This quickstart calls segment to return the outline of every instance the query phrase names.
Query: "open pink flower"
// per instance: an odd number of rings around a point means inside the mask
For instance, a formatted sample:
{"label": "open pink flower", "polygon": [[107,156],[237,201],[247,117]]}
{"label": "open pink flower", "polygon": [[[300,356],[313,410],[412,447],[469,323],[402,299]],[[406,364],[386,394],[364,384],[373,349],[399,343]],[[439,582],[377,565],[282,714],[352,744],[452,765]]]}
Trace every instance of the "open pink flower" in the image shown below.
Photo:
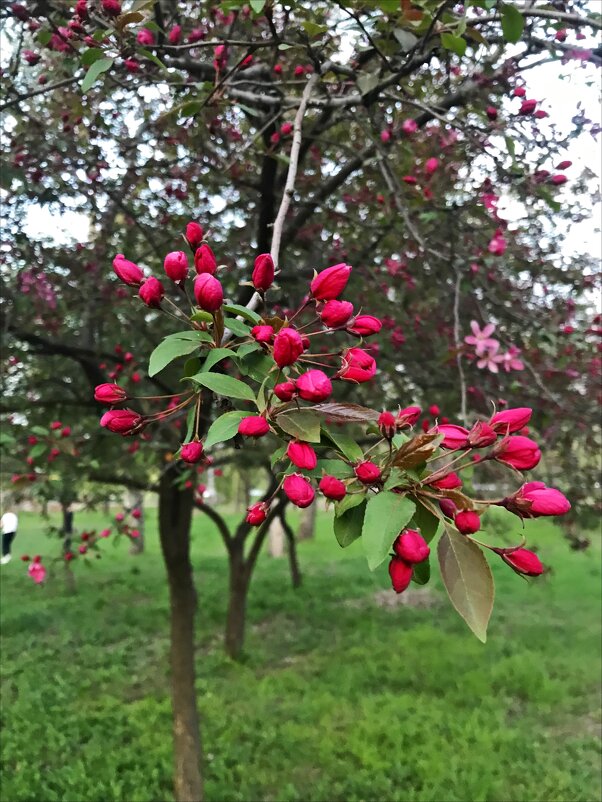
{"label": "open pink flower", "polygon": [[475,347],[476,356],[484,356],[487,350],[495,347],[499,349],[499,342],[491,338],[491,334],[495,331],[495,324],[489,323],[481,329],[477,321],[471,320],[470,325],[473,334],[465,337],[464,342]]}
{"label": "open pink flower", "polygon": [[493,347],[492,345],[477,363],[477,367],[481,369],[487,369],[493,373],[499,373],[499,363],[503,361],[504,357],[497,354],[499,347],[499,342],[496,341]]}
{"label": "open pink flower", "polygon": [[524,369],[524,363],[518,357],[522,350],[512,345],[505,354],[502,354],[500,360],[503,368],[507,373],[513,370],[517,370],[519,371]]}
{"label": "open pink flower", "polygon": [[46,574],[46,569],[41,562],[32,562],[28,568],[28,574],[33,580],[36,584],[40,584],[44,581]]}

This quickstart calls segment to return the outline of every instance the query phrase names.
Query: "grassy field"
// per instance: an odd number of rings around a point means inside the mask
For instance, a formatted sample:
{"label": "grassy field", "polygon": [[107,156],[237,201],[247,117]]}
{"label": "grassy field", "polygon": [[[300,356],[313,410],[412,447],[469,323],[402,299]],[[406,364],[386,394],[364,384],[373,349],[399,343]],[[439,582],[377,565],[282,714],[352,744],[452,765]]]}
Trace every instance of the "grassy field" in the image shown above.
{"label": "grassy field", "polygon": [[[201,607],[198,631],[198,694],[202,712],[208,800],[389,800],[419,802],[597,802],[600,798],[600,552],[598,543],[586,553],[571,553],[558,531],[546,521],[529,522],[529,535],[553,569],[554,574],[529,584],[495,561],[497,598],[487,646],[477,642],[448,604],[438,580],[401,606],[387,590],[386,569],[369,574],[358,543],[341,552],[323,515],[316,539],[299,547],[305,582],[299,590],[291,589],[286,560],[261,559],[251,590],[247,652],[244,663],[235,664],[224,658],[220,640],[226,595],[226,564],[217,534],[203,517],[195,517],[193,553]],[[152,511],[148,515],[148,549],[142,557],[129,557],[126,544],[103,543],[103,558],[89,569],[76,565],[78,595],[68,596],[60,576],[42,588],[34,586],[18,559],[1,569],[3,775],[0,798],[5,802],[86,802],[172,800],[170,711],[167,670],[167,597]],[[48,553],[57,546],[46,539],[39,517],[23,514],[15,553]],[[100,516],[81,515],[76,526],[106,524]]]}

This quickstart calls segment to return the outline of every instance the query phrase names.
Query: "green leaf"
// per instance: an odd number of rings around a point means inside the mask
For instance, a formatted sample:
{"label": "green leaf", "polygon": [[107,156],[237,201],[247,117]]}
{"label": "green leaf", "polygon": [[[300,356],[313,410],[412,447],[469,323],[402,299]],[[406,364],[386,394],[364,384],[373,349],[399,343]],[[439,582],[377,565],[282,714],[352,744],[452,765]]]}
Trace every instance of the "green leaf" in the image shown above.
{"label": "green leaf", "polygon": [[[239,362],[240,371],[244,375],[248,375],[257,382],[261,383],[275,366],[274,360],[262,353],[251,353]],[[239,355],[241,351],[244,346],[239,349]],[[257,345],[254,343],[248,345]]]}
{"label": "green leaf", "polygon": [[334,459],[323,459],[317,461],[316,468],[310,471],[304,471],[304,474],[311,477],[321,478],[324,473],[340,479],[349,478],[354,475],[351,467],[342,461]]}
{"label": "green leaf", "polygon": [[174,360],[181,356],[189,354],[199,348],[202,342],[211,341],[210,336],[203,332],[197,332],[187,331],[168,335],[150,354],[148,374],[150,378],[158,373]]}
{"label": "green leaf", "polygon": [[104,51],[100,48],[89,48],[82,53],[81,60],[81,64],[84,66],[90,66],[96,61],[103,57]]}
{"label": "green leaf", "polygon": [[38,443],[33,446],[29,452],[28,456],[34,459],[42,455],[46,451],[48,447],[46,443]]}
{"label": "green leaf", "polygon": [[338,516],[344,515],[348,510],[362,503],[366,498],[366,493],[356,493],[352,494],[347,494],[344,498],[339,501],[335,502],[335,515]]}
{"label": "green leaf", "polygon": [[270,460],[270,464],[273,469],[277,462],[281,460],[284,456],[286,451],[286,446],[281,446],[271,455]]}
{"label": "green leaf", "polygon": [[251,343],[246,343],[237,348],[235,352],[235,356],[240,359],[243,359],[250,354],[257,351],[262,350],[260,345],[256,341]]}
{"label": "green leaf", "polygon": [[339,545],[343,548],[347,547],[356,540],[362,536],[362,530],[364,525],[367,503],[365,499],[360,496],[352,496],[351,498],[360,500],[341,514],[335,516],[333,524],[334,533]]}
{"label": "green leaf", "polygon": [[525,22],[523,17],[519,10],[513,5],[509,3],[502,6],[502,29],[504,37],[508,42],[516,43],[520,40],[524,27]]}
{"label": "green leaf", "polygon": [[504,138],[507,149],[509,154],[514,158],[516,153],[515,143],[511,136],[505,136]]}
{"label": "green leaf", "polygon": [[393,35],[399,44],[402,52],[407,52],[415,46],[418,40],[416,36],[410,32],[396,27],[393,31]]}
{"label": "green leaf", "polygon": [[451,529],[446,529],[438,543],[438,557],[443,581],[452,604],[479,640],[485,643],[488,622],[492,611],[494,598],[494,584],[490,568],[480,548],[466,537],[457,533]]}
{"label": "green leaf", "polygon": [[252,323],[257,324],[261,323],[262,319],[260,315],[253,310],[249,309],[245,306],[237,304],[225,304],[223,307],[224,312],[236,315],[242,317]]}
{"label": "green leaf", "polygon": [[356,83],[361,95],[364,96],[375,89],[379,82],[379,77],[378,73],[364,73],[359,76]]}
{"label": "green leaf", "polygon": [[430,558],[428,558],[413,566],[412,581],[419,585],[426,585],[430,579]]}
{"label": "green leaf", "polygon": [[45,29],[38,32],[36,39],[41,45],[45,46],[49,43],[51,39],[53,34],[50,30]]}
{"label": "green leaf", "polygon": [[143,56],[149,60],[154,63],[162,69],[167,71],[168,68],[166,66],[154,53],[144,48],[141,48],[137,50],[138,54]]}
{"label": "green leaf", "polygon": [[363,449],[349,436],[333,432],[322,423],[322,429],[328,438],[346,458],[353,462],[358,461],[363,459]]}
{"label": "green leaf", "polygon": [[249,0],[249,4],[251,8],[255,14],[260,14],[262,13],[266,3],[266,0]]}
{"label": "green leaf", "polygon": [[449,33],[441,33],[441,42],[444,48],[453,52],[462,57],[465,53],[467,45],[466,41],[462,37]]}
{"label": "green leaf", "polygon": [[199,372],[201,368],[201,360],[197,357],[192,357],[187,359],[183,367],[183,375],[185,378],[189,378],[193,375]]}
{"label": "green leaf", "polygon": [[310,37],[316,37],[325,33],[329,30],[327,26],[318,24],[309,20],[307,20],[302,23],[303,28]]}
{"label": "green leaf", "polygon": [[384,491],[390,490],[398,486],[402,483],[404,476],[403,472],[399,468],[393,467],[390,472],[388,477],[384,485]]}
{"label": "green leaf", "polygon": [[423,537],[428,543],[436,536],[443,521],[435,515],[431,511],[418,501],[416,503],[416,511],[413,517],[413,522],[416,528],[419,529]]}
{"label": "green leaf", "polygon": [[201,109],[202,105],[200,101],[192,100],[187,101],[178,107],[178,117],[191,117],[197,114],[200,109]]}
{"label": "green leaf", "polygon": [[114,60],[111,58],[101,58],[96,61],[90,66],[83,79],[81,85],[81,90],[83,93],[87,93],[101,75],[103,73],[111,69]]}
{"label": "green leaf", "polygon": [[234,437],[238,431],[238,426],[241,420],[250,414],[246,411],[234,410],[223,414],[213,422],[209,429],[206,437],[204,441],[204,447],[209,448],[217,443],[226,441]]}
{"label": "green leaf", "polygon": [[388,491],[382,491],[369,499],[365,516],[362,537],[365,552],[370,570],[374,570],[387,558],[396,537],[407,524],[415,512],[415,505],[408,497]]}
{"label": "green leaf", "polygon": [[49,433],[48,429],[38,425],[35,425],[31,427],[31,433],[36,434],[36,435],[46,437]]}
{"label": "green leaf", "polygon": [[216,348],[211,350],[207,356],[200,372],[205,373],[210,371],[212,367],[223,359],[231,358],[235,355],[232,350],[227,348]]}
{"label": "green leaf", "polygon": [[255,402],[255,395],[252,389],[248,385],[241,381],[229,376],[215,373],[200,373],[190,377],[193,381],[206,387],[220,396]]}
{"label": "green leaf", "polygon": [[194,403],[189,410],[187,415],[186,426],[187,426],[185,439],[184,442],[187,443],[191,441],[193,434],[193,429],[195,421],[196,413],[196,406]]}
{"label": "green leaf", "polygon": [[224,320],[224,326],[231,331],[234,335],[244,337],[248,337],[250,333],[250,330],[248,326],[235,318],[227,317]]}
{"label": "green leaf", "polygon": [[285,432],[305,442],[318,443],[320,440],[320,422],[316,415],[309,410],[303,409],[281,414],[276,417],[276,424]]}
{"label": "green leaf", "polygon": [[200,310],[191,315],[190,320],[195,322],[208,323],[213,321],[213,315],[210,313],[203,310]]}

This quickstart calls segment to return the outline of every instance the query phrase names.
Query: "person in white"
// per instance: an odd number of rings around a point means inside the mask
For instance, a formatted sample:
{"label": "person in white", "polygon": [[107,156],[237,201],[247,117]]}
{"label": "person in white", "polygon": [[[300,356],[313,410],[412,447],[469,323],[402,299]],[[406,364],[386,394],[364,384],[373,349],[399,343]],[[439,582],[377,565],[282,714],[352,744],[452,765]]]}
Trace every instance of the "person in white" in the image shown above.
{"label": "person in white", "polygon": [[16,514],[10,511],[4,513],[0,520],[0,529],[2,533],[2,557],[0,560],[1,565],[9,563],[11,559],[11,545],[16,535],[18,524],[18,519]]}

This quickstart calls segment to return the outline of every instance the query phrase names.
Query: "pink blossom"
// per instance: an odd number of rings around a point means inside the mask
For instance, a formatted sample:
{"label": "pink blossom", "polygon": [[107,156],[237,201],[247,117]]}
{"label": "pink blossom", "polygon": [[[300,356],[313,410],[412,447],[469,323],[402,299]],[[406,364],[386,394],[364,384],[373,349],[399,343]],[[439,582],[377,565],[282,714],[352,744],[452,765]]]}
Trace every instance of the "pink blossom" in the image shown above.
{"label": "pink blossom", "polygon": [[495,346],[490,346],[487,351],[477,363],[477,367],[481,369],[487,369],[493,373],[498,373],[499,369],[498,364],[503,361],[504,357],[497,354],[499,347],[499,342],[495,342]]}
{"label": "pink blossom", "polygon": [[524,369],[524,364],[521,360],[517,358],[522,351],[515,346],[511,346],[506,353],[497,358],[501,361],[503,369],[507,372],[514,370],[520,371]]}
{"label": "pink blossom", "polygon": [[46,569],[41,562],[32,562],[28,568],[28,573],[35,583],[39,584],[43,582],[46,576]]}
{"label": "pink blossom", "polygon": [[489,323],[481,329],[477,321],[471,320],[470,325],[473,334],[465,337],[464,342],[475,347],[475,352],[477,356],[484,356],[488,349],[499,348],[499,342],[490,336],[495,330],[495,324]]}

